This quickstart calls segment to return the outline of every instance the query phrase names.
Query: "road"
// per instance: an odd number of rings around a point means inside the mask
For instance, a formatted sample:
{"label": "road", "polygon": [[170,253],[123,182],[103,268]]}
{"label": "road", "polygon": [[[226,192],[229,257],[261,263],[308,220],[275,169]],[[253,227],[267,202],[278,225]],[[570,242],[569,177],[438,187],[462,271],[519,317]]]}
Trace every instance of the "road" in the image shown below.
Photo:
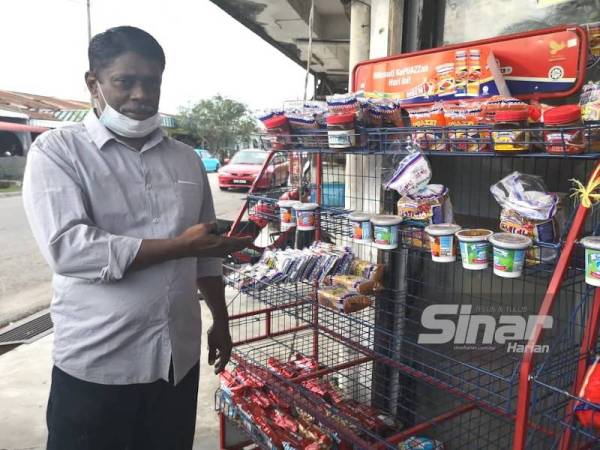
{"label": "road", "polygon": [[[51,272],[41,255],[33,238],[25,216],[21,196],[0,198],[0,270],[0,327],[10,322],[47,307],[51,299],[51,292],[50,288]],[[241,205],[241,201],[244,196],[243,192],[223,192],[218,189],[217,177],[214,173],[209,175],[217,216],[221,218],[233,219]]]}

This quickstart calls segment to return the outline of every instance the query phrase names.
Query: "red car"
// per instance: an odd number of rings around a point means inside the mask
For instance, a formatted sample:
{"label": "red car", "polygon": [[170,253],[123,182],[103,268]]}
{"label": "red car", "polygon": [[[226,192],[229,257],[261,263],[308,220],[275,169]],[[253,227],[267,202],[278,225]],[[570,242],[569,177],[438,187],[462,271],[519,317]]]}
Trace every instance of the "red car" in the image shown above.
{"label": "red car", "polygon": [[[218,175],[219,189],[224,190],[231,188],[239,188],[243,187],[250,188],[260,172],[268,153],[266,151],[255,149],[248,149],[237,152],[229,162],[219,170]],[[285,157],[280,155],[275,155],[257,186],[258,188],[265,189],[286,185],[289,173],[289,169],[287,161]]]}

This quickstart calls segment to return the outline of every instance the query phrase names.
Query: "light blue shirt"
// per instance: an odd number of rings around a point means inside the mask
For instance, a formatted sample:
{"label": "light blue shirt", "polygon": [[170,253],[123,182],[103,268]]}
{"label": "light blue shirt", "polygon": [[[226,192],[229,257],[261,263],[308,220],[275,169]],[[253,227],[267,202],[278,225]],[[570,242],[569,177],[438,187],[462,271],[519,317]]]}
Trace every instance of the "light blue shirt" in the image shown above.
{"label": "light blue shirt", "polygon": [[44,257],[54,272],[51,314],[54,325],[54,363],[62,370],[79,379],[104,384],[146,383],[167,378],[172,357],[176,383],[198,362],[200,354],[201,320],[196,278],[222,275],[220,258],[187,258],[165,262],[138,271],[126,272],[138,252],[142,239],[175,237],[192,225],[216,220],[209,182],[201,161],[191,147],[167,137],[161,129],[154,131],[140,152],[126,145],[100,123],[92,111],[86,117],[83,123],[46,132],[37,139],[29,151],[23,186],[23,201],[33,234]]}

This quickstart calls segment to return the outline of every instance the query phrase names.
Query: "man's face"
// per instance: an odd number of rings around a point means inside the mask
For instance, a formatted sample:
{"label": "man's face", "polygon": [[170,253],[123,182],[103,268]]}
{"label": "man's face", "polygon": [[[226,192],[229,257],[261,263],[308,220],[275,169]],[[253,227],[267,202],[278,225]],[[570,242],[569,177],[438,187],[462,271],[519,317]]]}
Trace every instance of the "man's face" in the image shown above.
{"label": "man's face", "polygon": [[[117,111],[135,120],[143,120],[149,118],[157,112],[160,98],[160,91],[162,79],[162,71],[159,63],[133,52],[127,52],[120,55],[96,73],[91,71],[86,73],[86,83],[92,96],[98,103],[102,111],[106,107],[104,99]],[[101,86],[103,98],[98,89],[98,81]]]}

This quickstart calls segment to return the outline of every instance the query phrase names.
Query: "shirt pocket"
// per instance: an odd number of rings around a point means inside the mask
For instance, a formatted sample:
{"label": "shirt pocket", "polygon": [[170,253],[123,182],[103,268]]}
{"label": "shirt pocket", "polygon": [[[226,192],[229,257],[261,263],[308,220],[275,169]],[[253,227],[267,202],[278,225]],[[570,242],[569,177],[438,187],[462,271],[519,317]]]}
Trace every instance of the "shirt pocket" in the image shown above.
{"label": "shirt pocket", "polygon": [[199,221],[203,198],[203,189],[202,184],[196,182],[183,180],[179,179],[175,184],[175,188],[178,204],[179,202],[178,209],[184,226],[187,227],[197,224]]}

